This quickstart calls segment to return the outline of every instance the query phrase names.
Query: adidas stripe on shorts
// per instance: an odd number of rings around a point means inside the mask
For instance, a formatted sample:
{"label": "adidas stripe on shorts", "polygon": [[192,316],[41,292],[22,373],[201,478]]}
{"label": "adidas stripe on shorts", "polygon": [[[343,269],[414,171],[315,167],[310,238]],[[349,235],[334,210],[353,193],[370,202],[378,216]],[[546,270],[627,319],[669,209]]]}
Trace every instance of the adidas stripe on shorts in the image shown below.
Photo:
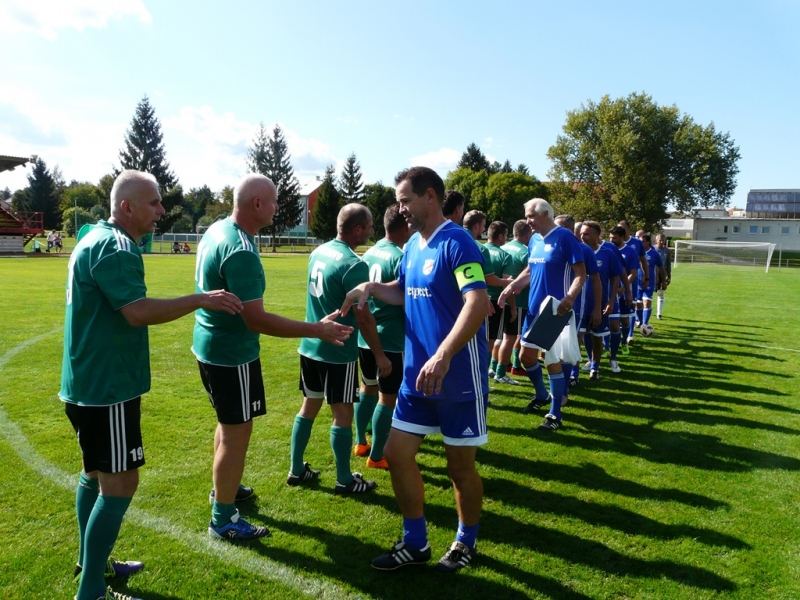
{"label": "adidas stripe on shorts", "polygon": [[233,425],[247,422],[256,417],[266,414],[265,395],[260,358],[246,364],[235,366],[226,366],[214,365],[198,361],[199,368],[202,381],[212,406],[216,411],[218,423]]}
{"label": "adidas stripe on shorts", "polygon": [[419,396],[408,396],[401,389],[393,415],[392,428],[417,435],[423,435],[441,433],[445,444],[456,446],[478,446],[486,444],[488,440],[488,432],[486,422],[487,405],[485,396],[474,400],[456,402],[447,400],[434,400]]}
{"label": "adidas stripe on shorts", "polygon": [[140,424],[140,412],[141,396],[127,401],[107,406],[84,406],[66,402],[65,411],[77,435],[82,454],[84,472],[99,471],[105,473],[117,473],[137,469],[145,464]]}

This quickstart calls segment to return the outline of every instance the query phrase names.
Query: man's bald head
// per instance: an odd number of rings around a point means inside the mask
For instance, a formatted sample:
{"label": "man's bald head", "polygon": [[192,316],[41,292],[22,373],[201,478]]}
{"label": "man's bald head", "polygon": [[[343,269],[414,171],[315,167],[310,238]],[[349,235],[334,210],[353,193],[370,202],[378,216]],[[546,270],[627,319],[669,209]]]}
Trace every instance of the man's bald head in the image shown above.
{"label": "man's bald head", "polygon": [[275,190],[275,186],[271,179],[261,174],[251,173],[244,177],[237,185],[234,190],[234,207],[240,209],[246,204],[252,202],[255,198],[265,196]]}
{"label": "man's bald head", "polygon": [[110,195],[111,201],[111,214],[119,216],[121,209],[121,205],[122,201],[136,202],[139,198],[150,195],[159,195],[157,181],[152,174],[135,170],[124,170],[118,175],[113,184]]}

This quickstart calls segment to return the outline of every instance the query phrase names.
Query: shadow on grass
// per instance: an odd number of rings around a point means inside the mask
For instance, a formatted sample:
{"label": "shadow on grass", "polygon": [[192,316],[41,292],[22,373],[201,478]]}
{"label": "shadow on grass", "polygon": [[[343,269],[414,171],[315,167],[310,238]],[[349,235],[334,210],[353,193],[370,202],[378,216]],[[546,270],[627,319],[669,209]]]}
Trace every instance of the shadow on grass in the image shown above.
{"label": "shadow on grass", "polygon": [[572,466],[539,461],[530,461],[517,457],[493,452],[485,448],[481,448],[478,453],[478,463],[488,465],[515,473],[523,473],[549,481],[557,481],[565,484],[578,485],[585,488],[645,500],[655,500],[661,502],[675,502],[691,506],[710,509],[728,508],[730,504],[698,494],[671,488],[655,488],[632,481],[619,478],[609,474],[600,466],[589,463],[578,466]]}

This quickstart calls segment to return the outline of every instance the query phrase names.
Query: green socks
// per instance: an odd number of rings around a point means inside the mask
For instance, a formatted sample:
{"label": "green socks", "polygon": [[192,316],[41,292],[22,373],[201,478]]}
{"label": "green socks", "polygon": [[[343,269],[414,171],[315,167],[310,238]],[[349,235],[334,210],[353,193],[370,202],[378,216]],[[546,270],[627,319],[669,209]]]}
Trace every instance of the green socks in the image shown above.
{"label": "green socks", "polygon": [[212,509],[212,522],[215,527],[220,527],[229,522],[236,513],[236,507],[235,503],[227,504],[222,504],[216,501],[214,501]]}
{"label": "green socks", "polygon": [[368,424],[372,421],[373,413],[378,402],[378,394],[366,394],[359,391],[359,401],[354,408],[355,416],[356,438],[358,444],[367,444],[366,431]]}
{"label": "green socks", "polygon": [[498,366],[498,362],[496,359],[492,358],[490,362],[490,371],[496,372],[497,366]]}
{"label": "green socks", "polygon": [[343,427],[331,426],[330,437],[330,442],[333,452],[336,464],[337,478],[337,482],[343,485],[346,485],[353,481],[350,465],[350,460],[353,437],[352,429]]}
{"label": "green socks", "polygon": [[497,379],[501,379],[506,375],[507,369],[506,365],[504,364],[498,364],[497,367],[495,377]]}
{"label": "green socks", "polygon": [[94,600],[105,592],[106,587],[104,575],[107,560],[116,541],[122,523],[123,517],[131,501],[130,497],[123,497],[103,496],[101,493],[98,497],[88,521],[85,533],[82,573],[79,589],[76,598],[80,600]]}
{"label": "green socks", "polygon": [[99,483],[98,479],[89,477],[82,471],[79,478],[79,483],[76,490],[76,511],[79,530],[79,552],[77,564],[83,566],[84,539],[87,525],[93,509],[99,495]]}
{"label": "green socks", "polygon": [[300,476],[305,472],[304,459],[304,453],[310,438],[313,424],[313,420],[307,419],[299,415],[296,415],[292,431],[291,442],[291,471],[293,475]]}
{"label": "green socks", "polygon": [[379,403],[376,407],[373,418],[373,439],[370,454],[370,458],[376,462],[383,458],[384,449],[391,427],[393,413],[394,409]]}
{"label": "green socks", "polygon": [[518,348],[514,348],[512,354],[512,362],[513,368],[517,369],[521,369],[522,368],[521,363],[519,357],[519,350]]}

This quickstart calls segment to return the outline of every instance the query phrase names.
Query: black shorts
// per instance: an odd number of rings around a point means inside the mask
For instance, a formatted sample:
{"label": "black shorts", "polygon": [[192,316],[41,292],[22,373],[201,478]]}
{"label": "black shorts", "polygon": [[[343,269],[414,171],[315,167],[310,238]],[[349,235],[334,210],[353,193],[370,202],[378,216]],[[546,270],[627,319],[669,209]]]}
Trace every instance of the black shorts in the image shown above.
{"label": "black shorts", "polygon": [[212,406],[216,411],[218,423],[232,425],[245,423],[256,417],[266,414],[265,395],[260,358],[249,363],[237,366],[226,366],[214,365],[198,361],[199,368],[202,381]]}
{"label": "black shorts", "polygon": [[489,340],[493,340],[502,339],[506,327],[511,318],[511,310],[509,306],[499,307],[495,300],[490,300],[495,310],[493,314],[487,317],[487,335]]}
{"label": "black shorts", "polygon": [[105,473],[117,473],[137,469],[145,464],[140,423],[140,410],[141,396],[127,401],[108,406],[83,406],[67,402],[65,406],[65,411],[77,435],[82,454],[84,472],[99,471]]}
{"label": "black shorts", "polygon": [[389,395],[397,395],[403,378],[403,352],[384,352],[392,365],[392,373],[387,377],[383,378],[377,376],[377,364],[373,352],[368,349],[359,348],[359,360],[361,371],[361,377],[362,381],[365,385],[372,386],[377,385],[380,392]]}
{"label": "black shorts", "polygon": [[357,361],[342,364],[319,361],[300,355],[301,368],[299,388],[306,398],[315,399],[327,398],[327,404],[348,403],[358,402]]}
{"label": "black shorts", "polygon": [[[521,335],[523,325],[527,311],[527,308],[523,308],[517,307],[517,318],[513,321],[509,318],[506,324],[505,323],[504,333],[509,336],[517,336]],[[506,312],[511,313],[511,309],[508,305],[506,308]]]}

